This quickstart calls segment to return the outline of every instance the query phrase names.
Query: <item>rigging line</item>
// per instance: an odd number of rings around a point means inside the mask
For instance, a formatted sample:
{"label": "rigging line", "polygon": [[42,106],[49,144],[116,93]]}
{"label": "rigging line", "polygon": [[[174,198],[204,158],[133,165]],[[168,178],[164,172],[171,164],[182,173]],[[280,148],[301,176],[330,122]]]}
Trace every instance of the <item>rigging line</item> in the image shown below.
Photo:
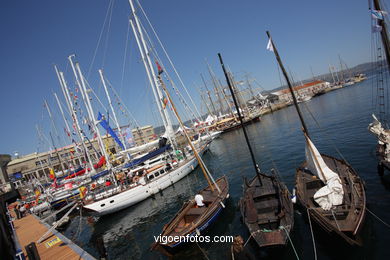
{"label": "rigging line", "polygon": [[140,127],[139,123],[137,121],[134,116],[129,110],[126,105],[125,105],[120,97],[113,86],[112,85],[110,81],[106,78],[105,79],[108,84],[110,88],[114,93],[115,97],[119,100],[122,105],[123,105],[127,112],[132,118],[133,119],[136,126]]}
{"label": "rigging line", "polygon": [[115,0],[112,0],[112,3],[110,13],[108,24],[105,40],[105,44],[103,52],[102,67],[103,69],[105,62],[108,46],[108,43],[110,31],[112,18],[112,13],[114,8]]}
{"label": "rigging line", "polygon": [[[175,93],[179,98],[180,103],[182,104],[189,115],[186,114],[186,119],[189,119],[193,125],[193,121],[190,116],[191,114],[194,118],[198,118],[197,117],[192,110],[192,108],[188,106],[188,105],[183,96],[176,86],[173,80],[170,76],[168,72],[168,71],[165,70],[164,76],[167,81],[169,82],[173,89]],[[165,67],[163,63],[161,58],[160,58],[152,41],[145,27],[141,24],[142,29],[145,34],[147,37],[148,44],[149,44],[151,48],[150,49],[152,53],[158,61],[163,68],[165,69]]]}
{"label": "rigging line", "polygon": [[309,222],[311,234],[313,245],[314,255],[314,259],[317,260],[317,255],[315,242],[314,235],[313,231],[312,226],[311,220],[309,212],[310,208],[307,208],[307,214]]}
{"label": "rigging line", "polygon": [[88,79],[84,79],[86,83],[86,84],[94,95],[98,101],[99,103],[107,113],[108,110],[103,104],[93,89],[90,85],[88,81],[86,80]]}
{"label": "rigging line", "polygon": [[207,255],[205,251],[202,249],[198,243],[199,242],[195,242],[197,246],[198,246],[200,250],[204,255],[204,257],[208,260],[210,260]]}
{"label": "rigging line", "polygon": [[100,43],[103,35],[104,30],[109,13],[111,5],[112,5],[113,0],[111,0],[109,3],[106,13],[105,17],[101,30],[96,47],[94,53],[89,69],[88,68],[87,78],[89,78],[93,65],[95,60]]}
{"label": "rigging line", "polygon": [[140,4],[138,0],[136,0],[140,8],[146,19],[154,34],[167,58],[175,73],[184,89],[196,111],[200,119],[201,117],[201,115],[197,109],[197,108],[192,98],[189,94],[187,89],[181,77],[177,71],[165,48],[157,34],[154,28],[145,12]]}
{"label": "rigging line", "polygon": [[344,161],[347,161],[335,144],[332,138],[327,134],[325,129],[321,127],[319,123],[308,107],[305,101],[304,103],[303,103],[306,109],[317,125],[320,130],[325,134],[330,141],[333,147],[340,156]]}
{"label": "rigging line", "polygon": [[366,207],[366,210],[371,214],[378,220],[382,223],[387,227],[390,228],[390,225],[384,221],[371,211]]}
{"label": "rigging line", "polygon": [[300,259],[293,243],[289,234],[289,233],[284,226],[281,226],[281,228],[285,231],[287,236],[294,251],[295,255],[298,260]]}
{"label": "rigging line", "polygon": [[128,22],[128,26],[127,30],[126,39],[124,55],[122,67],[122,72],[121,79],[120,92],[122,91],[124,83],[124,77],[126,64],[127,58],[126,60],[127,53],[128,43],[130,31],[130,19]]}

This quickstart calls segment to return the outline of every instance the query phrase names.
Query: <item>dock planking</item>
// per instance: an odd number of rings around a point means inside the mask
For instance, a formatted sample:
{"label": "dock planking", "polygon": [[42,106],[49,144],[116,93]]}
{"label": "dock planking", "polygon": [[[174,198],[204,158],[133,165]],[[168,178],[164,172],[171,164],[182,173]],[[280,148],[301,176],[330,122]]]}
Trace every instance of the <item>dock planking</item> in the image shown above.
{"label": "dock planking", "polygon": [[[36,243],[37,240],[41,238],[41,236],[47,232],[48,228],[38,220],[34,215],[28,215],[22,218],[14,220],[14,226],[19,242],[23,249],[25,255],[27,256],[26,252],[25,247],[32,242],[35,242],[39,255],[41,259],[54,259],[58,260],[65,259],[93,259],[89,254],[83,251],[70,241],[58,233],[57,235],[52,232],[40,243]],[[75,247],[79,249],[80,253],[71,248],[70,243],[72,243],[72,247]]]}

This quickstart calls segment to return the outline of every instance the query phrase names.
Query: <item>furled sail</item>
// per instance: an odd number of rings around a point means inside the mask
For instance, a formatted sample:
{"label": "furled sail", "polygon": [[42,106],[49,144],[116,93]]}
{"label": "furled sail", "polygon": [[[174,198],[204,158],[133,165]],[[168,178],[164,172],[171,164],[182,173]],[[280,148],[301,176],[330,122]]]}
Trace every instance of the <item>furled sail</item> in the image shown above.
{"label": "furled sail", "polygon": [[319,177],[326,185],[317,191],[314,195],[314,200],[320,205],[322,209],[326,210],[330,210],[334,206],[341,205],[343,202],[343,197],[344,191],[339,176],[328,167],[317,149],[312,142],[308,136],[304,136],[306,137],[306,155],[307,167],[311,172]]}
{"label": "furled sail", "polygon": [[385,160],[390,162],[390,131],[383,128],[382,124],[381,123],[376,117],[373,113],[372,116],[374,120],[368,127],[369,131],[376,135],[378,139],[379,144],[384,146],[384,156]]}

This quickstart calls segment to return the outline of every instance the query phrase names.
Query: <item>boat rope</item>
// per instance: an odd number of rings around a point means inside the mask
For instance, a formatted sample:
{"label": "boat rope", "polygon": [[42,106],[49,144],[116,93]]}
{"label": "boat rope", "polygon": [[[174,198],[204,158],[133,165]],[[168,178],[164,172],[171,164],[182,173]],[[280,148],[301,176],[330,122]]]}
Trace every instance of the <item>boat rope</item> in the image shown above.
{"label": "boat rope", "polygon": [[336,218],[333,210],[331,210],[331,212],[336,224],[339,231],[341,231],[340,227]]}
{"label": "boat rope", "polygon": [[[145,16],[146,20],[151,28],[153,33],[154,34],[162,49],[169,62],[173,69],[179,81],[189,98],[191,102],[194,107],[197,116],[194,117],[196,118],[198,117],[200,119],[202,118],[201,115],[198,110],[196,105],[195,104],[184,83],[181,77],[173,63],[165,48],[157,34],[154,28],[144,10],[138,0],[137,1],[138,5],[144,16]],[[192,108],[190,108],[191,110],[192,112]]]}
{"label": "boat rope", "polygon": [[300,259],[298,255],[294,245],[288,231],[287,230],[284,226],[281,226],[279,227],[285,231],[288,238],[293,249],[297,259],[299,260]]}
{"label": "boat rope", "polygon": [[311,209],[307,208],[307,212],[310,228],[312,238],[314,253],[314,259],[317,260],[317,255],[315,242],[314,235],[313,231],[312,226],[311,220],[309,212],[309,210]]}
{"label": "boat rope", "polygon": [[331,143],[331,144],[336,151],[345,162],[347,161],[335,144],[332,138],[330,138],[328,134],[326,132],[321,126],[311,111],[308,107],[306,103],[307,102],[303,103],[306,109],[309,113],[320,130],[326,135],[328,139]]}
{"label": "boat rope", "polygon": [[244,248],[246,246],[249,241],[252,236],[253,238],[253,235],[257,234],[255,233],[263,232],[267,232],[265,229],[263,230],[258,230],[254,232],[252,232],[247,240],[244,245]]}
{"label": "boat rope", "polygon": [[103,34],[110,11],[113,4],[113,0],[111,0],[108,5],[105,17],[101,30],[96,47],[94,53],[90,66],[88,70],[87,78],[89,78],[91,72],[99,47]]}
{"label": "boat rope", "polygon": [[195,242],[195,243],[203,254],[206,259],[209,260],[210,260],[207,255],[205,251],[204,252],[204,248],[203,250],[198,243],[199,242]]}
{"label": "boat rope", "polygon": [[367,211],[372,214],[375,218],[381,222],[386,226],[389,228],[390,228],[390,225],[384,221],[371,211],[367,208],[366,209]]}

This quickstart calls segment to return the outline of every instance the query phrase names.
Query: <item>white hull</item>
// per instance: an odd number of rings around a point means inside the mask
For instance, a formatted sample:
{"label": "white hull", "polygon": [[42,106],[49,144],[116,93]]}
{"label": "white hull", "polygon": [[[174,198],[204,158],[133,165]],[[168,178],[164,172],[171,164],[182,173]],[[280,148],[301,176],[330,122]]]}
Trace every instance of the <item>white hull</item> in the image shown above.
{"label": "white hull", "polygon": [[83,206],[86,209],[91,211],[95,214],[100,216],[110,214],[131,206],[138,203],[159,192],[165,189],[178,181],[183,178],[195,169],[198,164],[198,162],[195,157],[183,165],[172,171],[161,176],[157,177],[150,182],[144,185],[140,184],[137,186],[128,190],[109,197]]}

